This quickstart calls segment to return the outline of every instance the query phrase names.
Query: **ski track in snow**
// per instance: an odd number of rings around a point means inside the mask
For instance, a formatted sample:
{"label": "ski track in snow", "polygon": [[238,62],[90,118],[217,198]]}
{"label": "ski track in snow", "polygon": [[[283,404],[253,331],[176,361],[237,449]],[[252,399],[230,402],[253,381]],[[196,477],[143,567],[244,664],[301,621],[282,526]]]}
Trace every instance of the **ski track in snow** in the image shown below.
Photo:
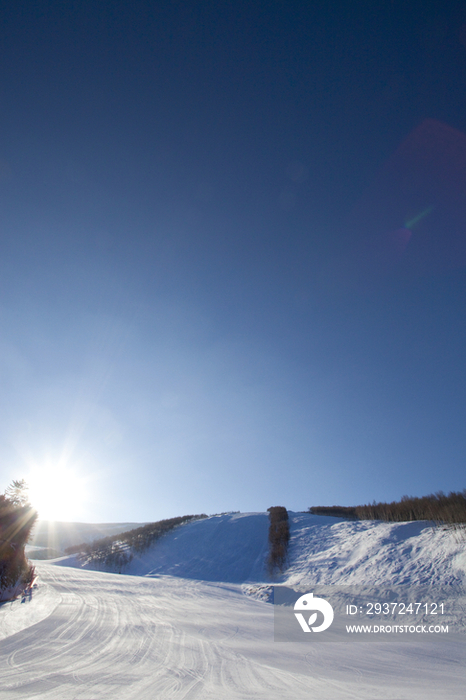
{"label": "ski track in snow", "polygon": [[[18,631],[0,641],[0,699],[80,700],[133,699],[271,700],[435,700],[464,700],[466,644],[443,639],[429,643],[355,643],[314,645],[273,642],[273,606],[244,595],[243,589],[265,586],[264,514],[223,516],[189,524],[173,531],[134,564],[140,574],[145,571],[153,576],[120,575],[56,565],[72,563],[69,559],[54,564],[38,562],[39,588],[24,605],[19,601],[0,607],[0,623],[8,610],[30,610],[31,626],[18,620]],[[396,524],[343,521],[293,513],[289,571],[280,580],[289,585],[320,583],[403,583],[410,576],[413,583],[432,581],[436,584],[464,581],[466,566],[464,556],[465,544],[446,531],[434,531],[425,523]],[[173,576],[173,570],[183,572],[183,576]],[[242,587],[244,573],[250,578]]]}

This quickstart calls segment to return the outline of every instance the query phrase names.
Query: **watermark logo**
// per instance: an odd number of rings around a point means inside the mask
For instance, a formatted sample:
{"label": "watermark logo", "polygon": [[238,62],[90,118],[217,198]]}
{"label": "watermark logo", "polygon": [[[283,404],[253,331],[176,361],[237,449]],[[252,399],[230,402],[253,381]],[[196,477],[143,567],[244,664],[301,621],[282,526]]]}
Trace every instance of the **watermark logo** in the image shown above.
{"label": "watermark logo", "polygon": [[466,587],[458,585],[434,589],[427,585],[422,587],[400,586],[375,587],[358,585],[348,586],[325,585],[316,583],[311,592],[303,593],[303,589],[299,590],[285,586],[274,586],[274,641],[315,644],[349,641],[353,642],[373,640],[396,641],[400,644],[414,636],[419,640],[460,639],[462,645],[466,639]]}
{"label": "watermark logo", "polygon": [[[299,623],[304,633],[317,632],[322,632],[329,628],[333,621],[334,617],[334,612],[332,607],[328,601],[322,598],[314,597],[313,593],[308,593],[299,597],[294,606],[295,616]],[[319,611],[323,616],[323,622],[317,626],[313,626],[317,620]],[[311,612],[307,622],[302,612],[295,611],[302,611],[307,613]]]}

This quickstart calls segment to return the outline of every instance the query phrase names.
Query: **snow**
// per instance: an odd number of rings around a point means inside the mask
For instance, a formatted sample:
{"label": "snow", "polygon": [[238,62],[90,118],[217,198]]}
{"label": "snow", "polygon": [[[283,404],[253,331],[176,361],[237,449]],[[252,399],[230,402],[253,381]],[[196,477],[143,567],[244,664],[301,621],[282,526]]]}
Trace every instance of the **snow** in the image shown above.
{"label": "snow", "polygon": [[241,583],[247,580],[261,580],[264,574],[264,564],[268,551],[268,534],[269,520],[267,514],[260,513],[246,514],[235,513],[216,516],[182,525],[168,534],[152,549],[140,556],[136,555],[127,570],[129,574],[154,576],[162,574],[209,581],[226,581],[234,583]]}
{"label": "snow", "polygon": [[[271,583],[266,571],[268,519],[265,513],[253,514],[227,514],[183,525],[162,538],[152,549],[135,559],[124,576],[80,567],[76,558],[66,557],[50,562],[36,562],[40,586],[24,604],[19,600],[0,606],[0,629],[1,699],[28,698],[63,700],[184,698],[204,700],[290,699],[343,700],[428,700],[443,697],[453,700],[464,698],[466,640],[437,639],[428,644],[414,640],[404,644],[372,642],[314,645],[273,642],[273,606],[264,602]],[[428,523],[402,523],[354,522],[305,514],[291,514],[290,567],[276,582],[297,587],[311,587],[318,583],[372,585],[464,585],[466,581],[465,541],[457,534],[433,527]]]}
{"label": "snow", "polygon": [[49,616],[58,605],[59,599],[55,596],[53,588],[41,580],[41,585],[32,591],[29,595],[8,601],[0,605],[0,641],[40,622]]}
{"label": "snow", "polygon": [[437,527],[426,521],[387,523],[375,521],[348,521],[342,519],[304,514],[293,514],[291,531],[290,556],[292,565],[283,578],[287,585],[294,586],[311,585],[316,583],[342,585],[362,584],[366,586],[377,585],[443,586],[466,585],[466,538],[458,533]]}

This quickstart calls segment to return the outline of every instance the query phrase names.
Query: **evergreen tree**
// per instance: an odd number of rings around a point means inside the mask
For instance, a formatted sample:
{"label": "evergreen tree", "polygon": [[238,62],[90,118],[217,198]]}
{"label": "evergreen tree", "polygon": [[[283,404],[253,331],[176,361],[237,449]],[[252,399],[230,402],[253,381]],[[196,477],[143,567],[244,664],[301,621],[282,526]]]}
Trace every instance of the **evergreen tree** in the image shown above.
{"label": "evergreen tree", "polygon": [[38,515],[28,502],[26,484],[24,480],[12,482],[3,495],[0,495],[0,599],[17,595],[26,584],[31,580],[33,573],[33,568],[27,560],[24,551],[33,527]]}
{"label": "evergreen tree", "polygon": [[11,484],[7,488],[5,491],[5,496],[12,504],[23,507],[21,506],[29,505],[27,491],[28,491],[28,487],[24,479],[19,480],[13,480]]}

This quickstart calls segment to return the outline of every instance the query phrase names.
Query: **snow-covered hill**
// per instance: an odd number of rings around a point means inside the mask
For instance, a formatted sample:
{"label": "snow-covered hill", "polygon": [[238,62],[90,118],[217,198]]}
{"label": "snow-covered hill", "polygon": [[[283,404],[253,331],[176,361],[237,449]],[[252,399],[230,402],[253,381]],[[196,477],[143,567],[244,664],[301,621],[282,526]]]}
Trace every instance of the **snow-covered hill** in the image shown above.
{"label": "snow-covered hill", "polygon": [[[316,584],[351,585],[425,585],[440,586],[466,583],[466,537],[448,530],[435,527],[427,521],[400,523],[386,523],[374,521],[350,521],[332,517],[290,512],[290,531],[289,566],[283,575],[274,577],[273,582],[298,587]],[[134,558],[124,573],[142,576],[170,575],[190,579],[236,583],[271,582],[266,565],[268,550],[267,536],[269,520],[266,513],[233,513],[216,516],[182,525],[161,538],[152,548]],[[56,560],[57,564],[79,566],[77,559],[73,557]]]}
{"label": "snow-covered hill", "polygon": [[290,566],[283,578],[287,585],[294,586],[311,585],[316,583],[339,585],[379,585],[440,586],[466,583],[466,535],[439,528],[426,521],[395,523],[387,523],[375,521],[349,521],[331,517],[302,514],[291,514]]}
{"label": "snow-covered hill", "polygon": [[[169,533],[142,556],[134,560],[126,576],[71,567],[78,562],[68,556],[52,563],[38,562],[39,587],[30,598],[0,606],[0,700],[22,698],[48,700],[132,700],[183,700],[416,700],[463,700],[466,658],[466,638],[450,639],[444,635],[426,642],[414,637],[405,643],[369,641],[328,644],[277,643],[273,636],[273,606],[247,596],[271,585],[266,569],[268,519],[265,514],[229,514],[189,523]],[[371,585],[431,585],[434,591],[441,585],[464,584],[466,575],[465,541],[457,533],[433,528],[427,523],[399,523],[353,522],[305,514],[291,514],[290,567],[276,582],[310,588],[321,583]]]}

